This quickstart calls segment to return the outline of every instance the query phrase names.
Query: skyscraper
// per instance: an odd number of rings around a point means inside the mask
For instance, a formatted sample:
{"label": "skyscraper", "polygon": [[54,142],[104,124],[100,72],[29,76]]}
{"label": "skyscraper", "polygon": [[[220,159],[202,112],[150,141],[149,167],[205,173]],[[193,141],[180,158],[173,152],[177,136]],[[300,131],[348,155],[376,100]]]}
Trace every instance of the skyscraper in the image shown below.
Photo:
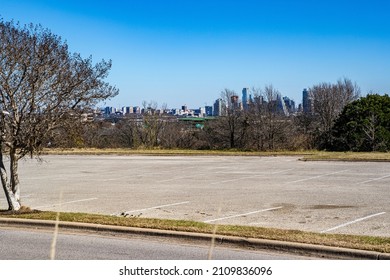
{"label": "skyscraper", "polygon": [[286,96],[282,98],[284,99],[283,100],[287,109],[288,112],[290,113],[294,113],[296,111],[295,106],[295,102],[288,97]]}
{"label": "skyscraper", "polygon": [[214,116],[222,116],[226,115],[226,103],[222,100],[224,99],[220,98],[216,100],[214,104],[214,108],[213,112]]}
{"label": "skyscraper", "polygon": [[239,107],[239,97],[237,95],[233,95],[229,98],[231,98],[231,105],[230,103],[231,108],[228,109],[238,109]]}
{"label": "skyscraper", "polygon": [[302,93],[302,102],[303,112],[306,113],[313,113],[313,108],[314,104],[312,96],[311,96],[309,91],[305,88]]}
{"label": "skyscraper", "polygon": [[205,106],[205,110],[206,116],[212,116],[213,114],[213,107],[211,106]]}
{"label": "skyscraper", "polygon": [[280,94],[277,94],[276,98],[277,99],[273,101],[276,102],[277,110],[277,112],[285,116],[289,116],[289,113],[285,103]]}
{"label": "skyscraper", "polygon": [[249,99],[249,88],[243,88],[242,93],[242,105],[244,110],[247,110],[248,109]]}

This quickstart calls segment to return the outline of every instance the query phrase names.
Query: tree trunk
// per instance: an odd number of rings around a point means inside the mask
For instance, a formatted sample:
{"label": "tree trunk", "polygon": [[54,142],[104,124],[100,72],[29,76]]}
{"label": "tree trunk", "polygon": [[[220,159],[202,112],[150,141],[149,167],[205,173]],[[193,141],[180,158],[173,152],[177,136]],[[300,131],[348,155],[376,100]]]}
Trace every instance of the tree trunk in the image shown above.
{"label": "tree trunk", "polygon": [[18,167],[16,153],[10,152],[10,171],[11,177],[8,181],[7,171],[4,165],[3,157],[3,153],[0,151],[0,172],[1,182],[4,190],[8,205],[8,210],[15,210],[15,211],[19,210],[21,206],[20,197],[20,189],[17,170]]}

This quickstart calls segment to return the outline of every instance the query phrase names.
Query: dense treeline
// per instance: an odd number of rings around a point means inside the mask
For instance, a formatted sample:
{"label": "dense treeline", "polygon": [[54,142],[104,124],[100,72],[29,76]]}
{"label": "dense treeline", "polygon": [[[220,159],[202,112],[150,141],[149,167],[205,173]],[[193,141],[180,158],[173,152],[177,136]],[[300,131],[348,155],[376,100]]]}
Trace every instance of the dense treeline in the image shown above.
{"label": "dense treeline", "polygon": [[351,103],[346,106],[332,128],[332,138],[327,149],[344,151],[348,150],[355,151],[390,151],[390,97],[387,95],[369,94],[364,98],[362,98]]}
{"label": "dense treeline", "polygon": [[58,137],[51,139],[52,146],[61,147],[134,148],[227,149],[250,150],[260,151],[322,149],[344,151],[386,151],[390,149],[390,98],[386,95],[382,96],[370,94],[366,97],[359,98],[360,93],[359,87],[347,79],[339,80],[336,84],[323,83],[316,85],[309,89],[312,101],[312,110],[308,112],[300,112],[287,116],[278,110],[276,98],[280,93],[272,86],[267,86],[262,89],[253,89],[253,99],[247,110],[243,110],[231,103],[231,97],[235,92],[227,89],[222,92],[222,97],[226,103],[225,115],[211,120],[206,120],[201,128],[190,122],[179,121],[176,117],[156,114],[157,110],[149,110],[143,116],[103,120],[64,129],[58,133]]}

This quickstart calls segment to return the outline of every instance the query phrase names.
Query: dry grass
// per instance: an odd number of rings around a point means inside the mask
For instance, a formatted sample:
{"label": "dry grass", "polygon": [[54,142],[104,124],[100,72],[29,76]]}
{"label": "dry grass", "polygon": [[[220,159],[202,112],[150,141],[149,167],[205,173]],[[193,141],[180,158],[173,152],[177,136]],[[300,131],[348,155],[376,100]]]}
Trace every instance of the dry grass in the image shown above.
{"label": "dry grass", "polygon": [[349,161],[390,161],[390,152],[326,152],[318,151],[311,154],[308,154],[303,157],[303,160],[328,160]]}
{"label": "dry grass", "polygon": [[64,155],[150,155],[173,156],[177,155],[182,156],[260,156],[297,156],[302,158],[302,160],[328,160],[351,161],[390,161],[390,152],[333,152],[309,150],[303,151],[245,151],[230,149],[232,150],[202,150],[168,149],[126,149],[122,148],[110,149],[97,149],[93,148],[81,149],[74,148],[72,149],[45,149],[43,153],[45,154]]}
{"label": "dry grass", "polygon": [[228,150],[201,150],[179,149],[126,149],[122,148],[108,149],[101,149],[91,148],[83,149],[74,148],[70,149],[45,149],[42,154],[65,155],[153,155],[172,156],[176,155],[189,156],[257,156],[300,156],[309,155],[314,152],[308,151],[272,151],[268,152],[266,151],[262,152],[256,151],[244,151],[232,149]]}
{"label": "dry grass", "polygon": [[[244,226],[222,225],[214,226],[216,225],[199,222],[179,220],[167,220],[140,218],[133,217],[129,218],[93,214],[75,213],[61,213],[60,218],[61,221],[92,223],[106,225],[110,225],[168,230],[214,234],[231,236],[235,236],[294,242],[331,246],[374,251],[385,253],[390,253],[390,238],[382,237],[361,236],[332,234],[323,234],[293,230],[285,230],[268,228]],[[49,220],[56,220],[57,216],[56,212],[45,212],[20,213],[22,214],[10,213],[6,214],[6,212],[0,213],[0,217],[8,217],[34,219]]]}

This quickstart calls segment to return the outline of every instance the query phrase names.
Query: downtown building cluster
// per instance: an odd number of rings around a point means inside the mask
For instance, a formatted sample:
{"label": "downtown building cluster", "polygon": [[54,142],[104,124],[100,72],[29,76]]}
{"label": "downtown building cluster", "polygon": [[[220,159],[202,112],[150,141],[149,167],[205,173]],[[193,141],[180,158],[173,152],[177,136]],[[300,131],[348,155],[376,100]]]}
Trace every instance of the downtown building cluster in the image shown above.
{"label": "downtown building cluster", "polygon": [[253,95],[249,88],[243,88],[241,98],[237,95],[232,95],[227,98],[219,98],[214,101],[213,106],[206,106],[195,109],[191,109],[186,105],[181,106],[181,108],[175,108],[171,109],[165,108],[157,108],[149,106],[139,107],[141,106],[128,106],[119,108],[111,107],[107,107],[100,109],[99,113],[105,117],[110,117],[117,116],[117,117],[133,115],[134,116],[148,114],[169,115],[179,117],[216,117],[226,115],[227,109],[232,108],[244,111],[249,111],[255,104],[260,105],[265,105],[272,102],[278,113],[288,116],[298,113],[298,112],[309,113],[313,112],[313,107],[314,103],[309,91],[305,88],[302,93],[302,103],[297,106],[296,105],[295,101],[286,96],[282,97],[279,93],[271,100],[266,100],[265,96]]}
{"label": "downtown building cluster", "polygon": [[273,107],[281,114],[287,116],[296,113],[296,109],[295,102],[288,97],[283,97],[278,93],[273,99],[267,100],[262,96],[253,96],[250,92],[250,88],[242,88],[242,95],[241,100],[238,95],[232,95],[228,97],[228,100],[221,98],[217,99],[214,103],[213,110],[213,116],[225,116],[228,108],[233,109],[244,111],[250,111],[252,107],[259,106],[264,106],[268,104],[268,103],[272,103]]}

